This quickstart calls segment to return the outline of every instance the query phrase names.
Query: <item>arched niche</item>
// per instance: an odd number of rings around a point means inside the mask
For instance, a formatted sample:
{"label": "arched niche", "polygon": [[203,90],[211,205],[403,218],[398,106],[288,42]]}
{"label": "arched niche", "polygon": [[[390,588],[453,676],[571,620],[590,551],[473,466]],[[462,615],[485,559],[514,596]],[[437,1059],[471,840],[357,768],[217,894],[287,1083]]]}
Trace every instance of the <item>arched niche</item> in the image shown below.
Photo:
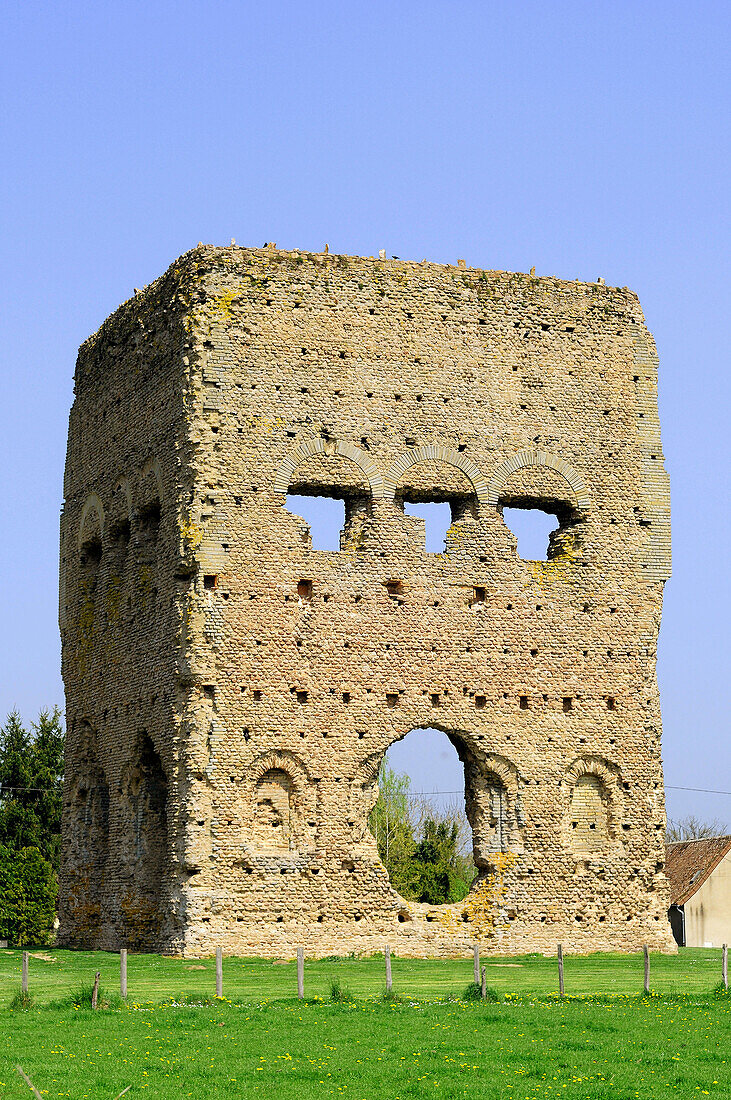
{"label": "arched niche", "polygon": [[157,546],[162,515],[163,486],[160,466],[157,458],[150,458],[141,470],[137,491],[136,509],[138,553],[141,563],[152,565],[157,561]]}
{"label": "arched niche", "polygon": [[69,732],[69,749],[73,748],[74,770],[68,787],[65,811],[69,825],[65,832],[66,840],[63,856],[70,883],[67,902],[69,907],[71,936],[72,941],[86,942],[93,941],[99,932],[109,851],[110,803],[109,785],[101,763],[98,731],[87,720],[73,721]]}
{"label": "arched niche", "polygon": [[168,780],[160,757],[149,734],[141,729],[134,739],[126,766],[122,774],[119,804],[122,839],[120,857],[123,878],[127,887],[122,906],[130,942],[138,946],[148,944],[154,940],[160,921],[160,903],[169,864],[168,827]]}
{"label": "arched niche", "polygon": [[80,551],[89,540],[94,540],[101,544],[104,528],[105,513],[103,504],[98,494],[94,492],[88,495],[82,508],[77,535],[77,541]]}
{"label": "arched niche", "polygon": [[564,841],[577,858],[588,859],[605,851],[619,838],[622,804],[619,769],[614,764],[598,756],[586,755],[576,759],[567,770],[563,784],[564,794]]}
{"label": "arched niche", "polygon": [[108,511],[108,525],[110,546],[113,551],[125,553],[130,538],[132,515],[133,511],[131,485],[128,478],[122,478],[116,484],[113,490]]}
{"label": "arched niche", "polygon": [[281,853],[305,850],[313,847],[316,827],[316,799],[313,785],[306,767],[295,754],[284,751],[269,751],[259,755],[248,768],[241,787],[240,800],[241,835],[244,847],[254,854]]}
{"label": "arched niche", "polygon": [[77,541],[81,576],[85,579],[87,587],[95,585],[99,567],[101,561],[105,520],[104,507],[98,494],[92,493],[87,497],[82,509],[77,535]]}

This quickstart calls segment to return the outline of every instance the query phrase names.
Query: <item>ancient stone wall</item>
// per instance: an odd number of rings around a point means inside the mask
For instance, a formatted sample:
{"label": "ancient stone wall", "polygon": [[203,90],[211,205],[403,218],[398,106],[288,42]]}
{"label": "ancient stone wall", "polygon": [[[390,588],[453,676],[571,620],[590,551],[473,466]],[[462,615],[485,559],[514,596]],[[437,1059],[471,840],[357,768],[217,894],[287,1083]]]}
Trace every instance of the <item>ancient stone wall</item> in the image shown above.
{"label": "ancient stone wall", "polygon": [[[459,954],[477,940],[489,951],[635,949],[644,943],[669,950],[660,720],[655,661],[663,583],[669,574],[669,496],[659,436],[656,353],[636,296],[627,289],[447,266],[293,252],[200,246],[118,310],[80,350],[70,429],[61,543],[61,626],[69,728],[62,875],[62,937],[67,943],[140,946],[196,954],[214,949],[273,956],[381,950],[386,941],[401,954]],[[424,726],[444,730],[462,759],[478,877],[466,900],[442,907],[406,902],[392,889],[367,824],[383,753],[396,740]],[[309,526],[285,507],[287,493],[337,497],[346,507],[340,551],[312,550]],[[501,513],[505,507],[541,507],[560,521],[545,562],[523,561]],[[443,554],[426,553],[423,521],[403,512],[408,501],[448,501],[453,515]]]}

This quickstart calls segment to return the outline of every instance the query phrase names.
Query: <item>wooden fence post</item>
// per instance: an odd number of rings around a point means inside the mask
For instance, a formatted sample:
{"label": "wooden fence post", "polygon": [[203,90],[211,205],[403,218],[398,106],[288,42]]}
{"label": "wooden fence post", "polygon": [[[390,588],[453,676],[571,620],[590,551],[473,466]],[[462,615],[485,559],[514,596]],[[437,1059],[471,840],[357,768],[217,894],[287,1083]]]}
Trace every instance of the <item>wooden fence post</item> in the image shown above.
{"label": "wooden fence post", "polygon": [[219,999],[223,997],[223,990],[222,953],[222,948],[217,946],[216,951],[216,995]]}
{"label": "wooden fence post", "polygon": [[728,982],[728,945],[723,943],[722,952],[722,979],[725,991],[728,992],[729,985]]}
{"label": "wooden fence post", "polygon": [[127,998],[127,949],[120,949],[120,991],[122,998]]}
{"label": "wooden fence post", "polygon": [[100,972],[96,971],[91,1000],[91,1008],[96,1011],[98,1004],[98,997],[100,981]]}
{"label": "wooden fence post", "polygon": [[649,995],[650,989],[650,968],[649,949],[647,945],[644,945],[643,949],[644,959],[644,991],[645,995]]}
{"label": "wooden fence post", "polygon": [[19,1074],[32,1091],[37,1100],[43,1100],[42,1094],[38,1090],[28,1076],[23,1070],[21,1066],[17,1064],[16,1069]]}
{"label": "wooden fence post", "polygon": [[23,952],[22,957],[22,970],[21,987],[24,994],[28,994],[28,976],[29,956],[28,952]]}
{"label": "wooden fence post", "polygon": [[386,984],[386,992],[392,992],[392,979],[391,962],[390,945],[385,945],[385,962]]}
{"label": "wooden fence post", "polygon": [[302,1000],[304,997],[304,949],[300,946],[297,950],[297,981],[298,999]]}
{"label": "wooden fence post", "polygon": [[559,943],[557,951],[558,964],[559,982],[559,991],[561,996],[564,997],[564,966],[562,945]]}
{"label": "wooden fence post", "polygon": [[481,981],[480,985],[481,989],[481,999],[484,1000],[486,999],[486,966],[482,966],[481,971]]}
{"label": "wooden fence post", "polygon": [[474,964],[474,984],[476,985],[480,984],[480,955],[478,943],[475,943],[473,948]]}

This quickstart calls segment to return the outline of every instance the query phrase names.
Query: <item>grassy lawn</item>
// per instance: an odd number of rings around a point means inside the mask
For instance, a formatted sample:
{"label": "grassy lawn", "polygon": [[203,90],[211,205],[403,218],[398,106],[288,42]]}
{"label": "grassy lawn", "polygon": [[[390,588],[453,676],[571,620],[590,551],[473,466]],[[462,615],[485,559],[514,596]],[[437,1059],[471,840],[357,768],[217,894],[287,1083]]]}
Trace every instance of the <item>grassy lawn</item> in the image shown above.
{"label": "grassy lawn", "polygon": [[[109,991],[119,990],[119,956],[102,952],[77,952],[42,949],[30,955],[30,990],[39,1006],[66,997],[82,984],[91,985],[96,969],[101,972],[103,985]],[[215,963],[213,959],[184,960],[154,955],[130,955],[128,961],[128,985],[130,1001],[155,1003],[184,994],[215,995]],[[565,958],[565,978],[567,994],[636,993],[643,989],[643,961],[641,955],[604,954]],[[296,964],[292,961],[276,962],[253,959],[224,959],[224,995],[230,999],[250,1001],[290,998],[296,991]],[[461,994],[473,975],[472,958],[428,961],[392,958],[394,990],[419,1000]],[[677,956],[651,955],[651,989],[664,993],[711,992],[721,979],[721,951],[712,949],[682,949]],[[328,997],[332,979],[338,979],[359,998],[379,995],[385,986],[383,957],[307,960],[304,989],[308,997]],[[501,993],[547,994],[558,990],[557,959],[530,955],[511,957],[485,957],[489,986]],[[20,986],[21,951],[0,949],[0,1006],[5,1005]]]}
{"label": "grassy lawn", "polygon": [[[652,997],[641,998],[642,959],[638,956],[607,955],[566,959],[567,990],[583,996],[558,1000],[555,960],[533,956],[486,960],[490,985],[503,995],[498,1003],[457,1001],[472,978],[472,960],[422,961],[393,959],[394,985],[404,998],[399,1004],[383,1003],[383,958],[312,961],[306,965],[306,1002],[294,1000],[295,965],[232,959],[224,960],[225,1001],[184,1005],[170,998],[211,996],[215,987],[215,963],[146,956],[129,957],[129,1005],[96,1011],[70,1006],[67,996],[100,969],[109,991],[118,989],[118,959],[111,955],[47,950],[31,958],[30,983],[36,1006],[22,1012],[5,1007],[19,987],[20,952],[0,950],[0,1098],[29,1100],[33,1095],[14,1069],[19,1062],[45,1097],[111,1100],[129,1084],[128,1097],[197,1098],[263,1097],[267,1100],[305,1100],[338,1096],[358,1100],[450,1099],[459,1097],[522,1100],[563,1097],[567,1100],[643,1100],[667,1095],[731,1097],[731,996],[712,994],[720,975],[720,952],[685,950],[677,957],[652,956]],[[353,994],[342,1004],[328,1000],[334,978]]]}
{"label": "grassy lawn", "polygon": [[731,1096],[731,999],[688,995],[678,998],[606,998],[604,1003],[518,1000],[494,1004],[409,1002],[392,1006],[371,1001],[337,1004],[282,1002],[240,1007],[222,1003],[200,1008],[172,1006],[141,1010],[44,1009],[2,1014],[7,1030],[0,1061],[0,1093],[9,1100],[27,1100],[32,1095],[13,1068],[19,1061],[45,1097],[113,1098],[130,1083],[129,1097],[147,1095],[158,1099],[260,1097],[275,1100],[345,1097],[355,1100],[449,1100],[456,1097],[585,1100],[640,1100],[668,1096]]}

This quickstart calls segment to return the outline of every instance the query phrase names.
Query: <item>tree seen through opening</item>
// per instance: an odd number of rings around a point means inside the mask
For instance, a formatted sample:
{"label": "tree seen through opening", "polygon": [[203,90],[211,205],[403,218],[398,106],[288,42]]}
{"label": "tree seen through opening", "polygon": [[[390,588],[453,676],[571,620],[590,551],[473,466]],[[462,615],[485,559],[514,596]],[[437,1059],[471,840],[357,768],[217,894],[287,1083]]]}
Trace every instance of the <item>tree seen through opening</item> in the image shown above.
{"label": "tree seen through opening", "polygon": [[440,904],[460,901],[466,896],[476,875],[476,869],[472,854],[472,832],[465,813],[464,772],[454,747],[447,736],[438,729],[415,730],[402,741],[392,745],[384,758],[379,775],[379,797],[370,815],[369,824],[392,885],[405,899],[433,904]]}

